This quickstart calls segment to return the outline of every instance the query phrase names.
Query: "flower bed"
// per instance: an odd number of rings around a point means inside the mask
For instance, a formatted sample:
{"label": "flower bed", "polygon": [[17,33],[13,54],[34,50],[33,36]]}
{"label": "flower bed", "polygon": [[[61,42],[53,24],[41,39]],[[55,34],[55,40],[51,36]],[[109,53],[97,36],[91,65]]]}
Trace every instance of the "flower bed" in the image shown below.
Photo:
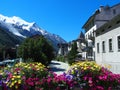
{"label": "flower bed", "polygon": [[2,90],[66,90],[64,89],[69,88],[73,86],[72,84],[72,80],[66,79],[68,78],[63,75],[65,74],[57,76],[55,73],[48,71],[48,70],[45,66],[40,63],[28,63],[30,64],[24,63],[18,63],[20,64],[16,64],[15,66],[11,68],[7,67],[1,70],[0,71],[0,80],[1,80],[0,82]]}
{"label": "flower bed", "polygon": [[12,67],[6,67],[0,70],[0,90],[115,90],[112,88],[116,88],[119,84],[120,86],[120,74],[114,74],[107,69],[99,65],[94,62],[89,62],[85,61],[87,62],[77,62],[73,64],[67,72],[60,75],[56,75],[56,74],[48,70],[45,66],[40,63],[19,63]]}
{"label": "flower bed", "polygon": [[109,69],[103,67],[99,65],[94,62],[89,62],[85,61],[87,62],[79,62],[75,63],[71,66],[70,70],[68,70],[67,74],[70,75],[74,76],[73,77],[73,80],[76,81],[76,86],[82,88],[84,89],[82,90],[113,90],[113,88],[116,88],[119,84],[120,86],[120,74],[114,74],[108,70]]}

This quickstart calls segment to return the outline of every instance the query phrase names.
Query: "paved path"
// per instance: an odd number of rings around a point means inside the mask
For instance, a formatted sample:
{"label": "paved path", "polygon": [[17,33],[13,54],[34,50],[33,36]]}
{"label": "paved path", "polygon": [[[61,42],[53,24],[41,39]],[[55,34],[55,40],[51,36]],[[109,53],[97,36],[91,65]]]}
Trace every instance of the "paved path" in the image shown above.
{"label": "paved path", "polygon": [[53,60],[50,65],[50,70],[54,72],[58,75],[62,74],[62,73],[67,71],[68,70],[70,66],[66,63],[58,61],[55,61]]}

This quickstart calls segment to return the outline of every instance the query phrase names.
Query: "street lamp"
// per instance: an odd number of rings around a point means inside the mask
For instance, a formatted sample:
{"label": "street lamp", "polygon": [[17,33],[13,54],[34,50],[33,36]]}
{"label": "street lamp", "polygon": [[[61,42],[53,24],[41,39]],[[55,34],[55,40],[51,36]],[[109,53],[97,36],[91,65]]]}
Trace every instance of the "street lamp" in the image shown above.
{"label": "street lamp", "polygon": [[19,44],[16,44],[16,59],[18,56],[18,50]]}

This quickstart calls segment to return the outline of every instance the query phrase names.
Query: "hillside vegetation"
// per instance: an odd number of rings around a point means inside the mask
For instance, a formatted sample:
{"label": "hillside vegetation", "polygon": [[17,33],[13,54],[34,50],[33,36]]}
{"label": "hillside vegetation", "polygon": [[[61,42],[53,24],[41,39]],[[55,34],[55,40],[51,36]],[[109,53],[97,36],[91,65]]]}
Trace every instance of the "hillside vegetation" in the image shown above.
{"label": "hillside vegetation", "polygon": [[16,44],[20,44],[22,41],[22,39],[17,36],[13,35],[12,33],[7,31],[5,28],[1,27],[0,28],[0,47],[3,46],[8,46],[6,47],[12,46],[12,47],[16,45]]}

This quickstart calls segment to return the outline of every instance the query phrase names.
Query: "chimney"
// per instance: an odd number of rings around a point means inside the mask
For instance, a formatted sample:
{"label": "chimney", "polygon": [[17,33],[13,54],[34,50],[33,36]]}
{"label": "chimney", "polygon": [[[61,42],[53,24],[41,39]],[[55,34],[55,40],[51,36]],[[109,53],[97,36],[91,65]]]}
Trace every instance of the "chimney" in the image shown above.
{"label": "chimney", "polygon": [[104,10],[104,6],[100,6],[100,12]]}

